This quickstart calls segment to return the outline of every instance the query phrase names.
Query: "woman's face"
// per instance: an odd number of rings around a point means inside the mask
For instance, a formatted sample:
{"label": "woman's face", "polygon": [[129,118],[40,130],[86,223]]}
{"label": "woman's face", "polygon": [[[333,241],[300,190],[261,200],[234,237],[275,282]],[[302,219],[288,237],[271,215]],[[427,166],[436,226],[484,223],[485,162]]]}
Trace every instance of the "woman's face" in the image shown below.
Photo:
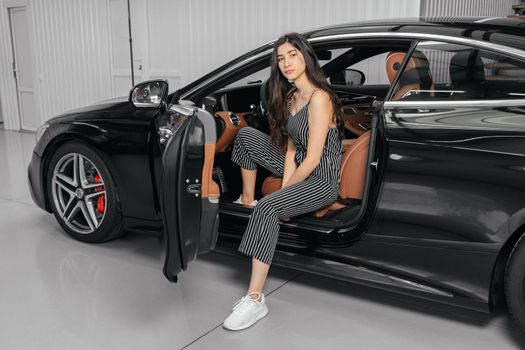
{"label": "woman's face", "polygon": [[299,50],[289,43],[285,41],[285,43],[279,46],[277,50],[277,58],[278,66],[281,72],[286,79],[290,80],[294,80],[296,79],[305,72],[306,66],[303,54]]}

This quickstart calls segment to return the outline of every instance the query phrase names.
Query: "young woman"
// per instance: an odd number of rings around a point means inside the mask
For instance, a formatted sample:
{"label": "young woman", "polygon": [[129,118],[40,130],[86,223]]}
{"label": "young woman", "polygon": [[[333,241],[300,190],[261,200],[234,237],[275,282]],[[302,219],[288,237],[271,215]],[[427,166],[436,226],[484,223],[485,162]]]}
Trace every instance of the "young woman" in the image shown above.
{"label": "young woman", "polygon": [[[223,323],[223,327],[230,330],[240,330],[249,327],[268,314],[268,309],[262,292],[278,238],[280,220],[321,209],[335,201],[338,195],[340,162],[342,154],[342,108],[337,96],[330,88],[311,45],[298,33],[290,33],[280,38],[275,45],[271,60],[269,123],[271,131],[271,137],[251,127],[242,128],[236,138],[231,159],[240,166],[243,180],[243,191],[236,203],[255,206],[238,250],[252,258],[252,272],[247,294],[235,304],[232,312]],[[282,188],[257,202],[254,197],[257,165],[261,165],[282,179]]]}

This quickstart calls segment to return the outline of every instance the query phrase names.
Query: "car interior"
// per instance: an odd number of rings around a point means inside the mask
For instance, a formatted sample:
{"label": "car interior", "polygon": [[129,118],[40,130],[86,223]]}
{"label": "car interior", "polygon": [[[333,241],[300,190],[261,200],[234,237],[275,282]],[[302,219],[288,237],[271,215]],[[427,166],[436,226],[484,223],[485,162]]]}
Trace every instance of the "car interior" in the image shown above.
{"label": "car interior", "polygon": [[[441,49],[437,46],[421,44],[413,53],[407,65],[396,86],[392,100],[470,100],[519,98],[525,95],[525,68],[520,61],[486,51],[468,47],[451,45]],[[391,52],[388,58],[387,69],[390,82],[392,82],[405,56],[405,52]]]}
{"label": "car interior", "polygon": [[[469,47],[431,42],[419,43],[415,50],[411,51],[411,41],[362,40],[351,43],[339,42],[318,44],[314,48],[328,81],[342,102],[344,114],[344,132],[339,195],[337,200],[327,207],[291,219],[282,223],[282,228],[298,228],[302,231],[315,232],[316,246],[331,246],[351,243],[360,238],[359,224],[366,221],[367,213],[374,209],[367,203],[372,203],[379,193],[380,183],[376,160],[380,163],[385,154],[378,117],[373,111],[378,102],[385,100],[388,96],[389,100],[427,100],[482,99],[489,95],[510,99],[523,84],[523,67],[509,59]],[[194,97],[193,101],[215,116],[217,136],[212,181],[219,196],[221,218],[225,216],[234,217],[241,227],[249,217],[253,208],[233,203],[242,191],[242,181],[239,167],[231,161],[231,153],[235,137],[241,128],[249,126],[269,134],[266,112],[267,106],[267,81],[269,77],[269,56],[260,56],[255,60],[210,83],[204,91]],[[280,189],[281,179],[270,174],[266,169],[259,167],[256,185],[256,200]],[[397,78],[408,51],[412,52],[401,75]],[[294,243],[304,238],[302,233],[291,238]],[[339,228],[337,238],[329,233]],[[514,86],[509,90],[509,83]]]}
{"label": "car interior", "polygon": [[[393,78],[388,75],[389,65],[397,65],[387,59],[394,54],[404,54],[409,48],[410,42],[397,42],[387,43],[370,42],[357,44],[351,47],[340,45],[320,47],[315,48],[322,67],[332,87],[337,93],[343,105],[345,126],[343,143],[344,153],[342,159],[339,198],[326,208],[294,218],[283,224],[288,225],[325,228],[346,227],[356,223],[363,214],[370,185],[373,182],[369,173],[372,152],[374,148],[372,133],[374,101],[383,101],[388,92]],[[213,178],[220,188],[220,207],[222,212],[235,213],[245,217],[251,212],[252,208],[233,203],[242,191],[242,182],[239,167],[231,161],[231,152],[236,134],[243,127],[250,126],[267,133],[268,129],[266,118],[266,81],[269,77],[268,60],[245,72],[241,83],[234,81],[203,98],[200,104],[215,115],[217,128],[217,139]],[[281,180],[259,166],[256,189],[256,198],[261,198],[279,189],[281,185]]]}

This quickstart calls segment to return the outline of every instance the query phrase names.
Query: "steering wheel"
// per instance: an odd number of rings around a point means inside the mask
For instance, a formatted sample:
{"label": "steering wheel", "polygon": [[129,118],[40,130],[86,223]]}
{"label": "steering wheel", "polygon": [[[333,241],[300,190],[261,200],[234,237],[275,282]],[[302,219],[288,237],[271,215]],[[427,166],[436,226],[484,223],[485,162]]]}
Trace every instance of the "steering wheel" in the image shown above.
{"label": "steering wheel", "polygon": [[246,122],[251,126],[261,131],[266,132],[268,129],[268,118],[267,120],[268,103],[267,99],[268,93],[268,80],[266,80],[261,84],[260,91],[260,101],[258,105],[251,104],[250,108],[254,111],[250,114],[245,116]]}
{"label": "steering wheel", "polygon": [[260,120],[266,120],[266,114],[268,110],[268,80],[270,79],[266,79],[261,85],[260,90],[260,102],[256,109],[256,112]]}

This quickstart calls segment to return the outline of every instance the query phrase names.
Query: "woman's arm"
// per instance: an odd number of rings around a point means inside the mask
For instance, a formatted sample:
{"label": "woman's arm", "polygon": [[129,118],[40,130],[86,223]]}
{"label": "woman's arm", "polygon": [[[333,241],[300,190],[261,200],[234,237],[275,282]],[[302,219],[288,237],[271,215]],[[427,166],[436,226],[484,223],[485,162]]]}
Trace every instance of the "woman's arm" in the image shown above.
{"label": "woman's arm", "polygon": [[307,153],[306,157],[296,169],[287,181],[283,181],[282,187],[289,186],[304,181],[315,169],[319,165],[326,140],[332,117],[332,105],[328,94],[323,91],[319,91],[312,96],[308,110],[308,123],[309,127]]}
{"label": "woman's arm", "polygon": [[287,149],[285,157],[283,177],[281,188],[284,187],[287,182],[295,171],[297,167],[297,166],[295,162],[295,157],[296,149],[294,144],[290,137],[289,139],[288,137],[287,145]]}

